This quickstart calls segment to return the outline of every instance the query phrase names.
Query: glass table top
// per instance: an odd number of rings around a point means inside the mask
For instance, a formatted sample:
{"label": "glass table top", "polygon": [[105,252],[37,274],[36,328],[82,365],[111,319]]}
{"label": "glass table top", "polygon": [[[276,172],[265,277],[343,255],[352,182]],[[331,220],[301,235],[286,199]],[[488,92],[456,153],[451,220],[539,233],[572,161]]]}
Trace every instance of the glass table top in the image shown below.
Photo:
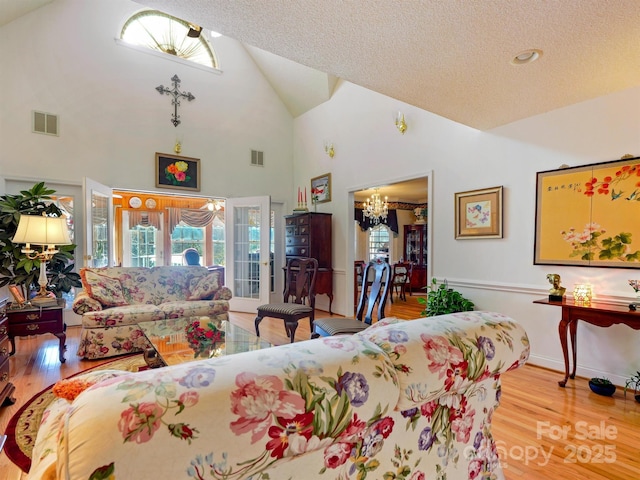
{"label": "glass table top", "polygon": [[[227,355],[272,347],[271,343],[261,340],[258,336],[227,321],[213,320],[205,316],[194,316],[143,322],[138,324],[145,335],[160,356],[165,365],[173,365],[206,358]],[[218,342],[210,349],[195,356],[195,352],[188,342],[186,330],[195,320],[203,324],[210,322],[214,323],[216,327],[225,332],[224,340]]]}

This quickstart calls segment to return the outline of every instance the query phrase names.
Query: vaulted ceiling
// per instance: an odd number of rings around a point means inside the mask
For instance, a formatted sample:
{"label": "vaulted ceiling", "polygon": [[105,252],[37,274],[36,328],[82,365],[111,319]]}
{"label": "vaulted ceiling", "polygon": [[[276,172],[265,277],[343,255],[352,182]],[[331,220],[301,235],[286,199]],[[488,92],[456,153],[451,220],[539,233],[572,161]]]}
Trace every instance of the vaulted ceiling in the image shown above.
{"label": "vaulted ceiling", "polygon": [[[431,0],[396,2],[385,0],[233,0],[135,0],[140,4],[169,13],[242,42],[295,117],[329,99],[338,78],[345,80],[472,127],[485,130],[586,100],[640,85],[640,2],[636,0],[573,0],[551,1],[512,0]],[[51,0],[3,0],[0,4],[0,25],[45,3]],[[515,56],[528,49],[539,49],[542,53],[537,61],[522,65],[511,64]]]}

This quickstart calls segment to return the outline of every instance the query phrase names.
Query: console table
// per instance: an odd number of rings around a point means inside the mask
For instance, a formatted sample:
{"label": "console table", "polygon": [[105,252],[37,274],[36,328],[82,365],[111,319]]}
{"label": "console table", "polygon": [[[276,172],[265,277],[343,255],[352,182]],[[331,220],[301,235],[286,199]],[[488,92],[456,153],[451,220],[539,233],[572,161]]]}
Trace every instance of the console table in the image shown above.
{"label": "console table", "polygon": [[[565,378],[557,383],[564,388],[569,378],[574,379],[576,372],[577,342],[577,327],[580,320],[599,327],[608,327],[615,324],[623,324],[640,331],[640,312],[631,310],[626,306],[598,304],[592,302],[589,306],[575,304],[573,300],[551,301],[547,299],[539,299],[532,303],[556,306],[562,307],[562,315],[559,325],[559,335],[563,353],[565,369]],[[567,332],[571,340],[573,368],[570,375],[568,344]]]}

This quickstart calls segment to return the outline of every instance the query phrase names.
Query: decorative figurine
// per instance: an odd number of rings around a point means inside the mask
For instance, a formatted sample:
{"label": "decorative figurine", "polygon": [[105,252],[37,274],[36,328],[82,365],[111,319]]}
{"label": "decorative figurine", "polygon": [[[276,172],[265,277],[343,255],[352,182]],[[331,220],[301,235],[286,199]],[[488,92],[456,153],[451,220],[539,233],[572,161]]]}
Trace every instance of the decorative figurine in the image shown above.
{"label": "decorative figurine", "polygon": [[546,278],[553,287],[549,290],[549,301],[562,301],[567,288],[560,286],[561,278],[559,274],[547,274]]}

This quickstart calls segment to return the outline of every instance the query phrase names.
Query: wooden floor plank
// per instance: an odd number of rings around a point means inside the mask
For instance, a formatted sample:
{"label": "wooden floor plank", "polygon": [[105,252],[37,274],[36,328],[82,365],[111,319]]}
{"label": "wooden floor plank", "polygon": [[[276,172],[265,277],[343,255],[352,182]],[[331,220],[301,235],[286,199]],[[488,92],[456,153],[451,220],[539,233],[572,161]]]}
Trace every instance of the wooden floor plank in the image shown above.
{"label": "wooden floor plank", "polygon": [[[640,478],[640,403],[635,402],[632,396],[624,397],[621,388],[611,397],[601,397],[591,392],[586,379],[578,378],[569,381],[566,388],[560,388],[557,383],[561,373],[529,365],[502,376],[503,388],[500,405],[493,417],[493,431],[508,480],[571,479],[581,480],[622,479]],[[61,365],[58,359],[58,339],[51,335],[16,338],[16,354],[10,358],[12,381],[16,387],[17,404],[0,409],[0,432],[4,432],[12,415],[31,397],[58,380],[104,362],[83,360],[74,355],[78,346],[80,327],[68,327],[66,363]],[[422,309],[415,296],[407,296],[407,302],[397,301],[387,306],[386,316],[410,319],[419,317]],[[278,345],[288,342],[282,321],[265,318],[260,326],[261,334],[264,339]],[[13,480],[24,480],[28,478],[3,453],[0,457],[0,479]],[[230,312],[231,321],[252,332],[254,315]],[[296,341],[307,340],[310,335],[308,321],[301,321],[296,334]],[[580,438],[589,428],[596,429],[591,438]],[[563,428],[567,435],[553,434]],[[597,430],[602,425],[610,434]],[[326,311],[317,315],[328,316]]]}

